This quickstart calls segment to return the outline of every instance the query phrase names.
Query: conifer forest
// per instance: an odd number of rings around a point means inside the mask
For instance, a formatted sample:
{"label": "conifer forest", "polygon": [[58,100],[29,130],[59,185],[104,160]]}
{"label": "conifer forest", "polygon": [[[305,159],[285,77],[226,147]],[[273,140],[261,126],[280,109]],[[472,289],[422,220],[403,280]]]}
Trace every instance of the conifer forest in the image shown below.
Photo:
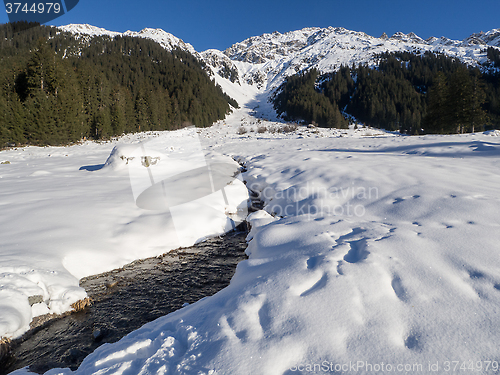
{"label": "conifer forest", "polygon": [[[105,140],[125,133],[177,129],[190,124],[203,127],[225,117],[238,103],[223,92],[207,72],[207,65],[181,48],[168,51],[152,40],[127,36],[103,36],[75,35],[50,27],[20,22],[0,26],[0,148],[18,145],[64,145],[84,139]],[[271,97],[277,113],[287,120],[311,122],[323,127],[344,128],[354,122],[411,135],[435,133],[444,134],[471,132],[500,128],[500,52],[497,48],[485,47],[487,62],[480,66],[469,66],[457,59],[440,54],[421,51],[384,53],[375,56],[373,64],[342,66],[334,72],[322,74],[317,69],[305,69],[287,78]]]}
{"label": "conifer forest", "polygon": [[207,126],[224,117],[230,110],[230,105],[237,107],[237,103],[225,94],[209,77],[198,60],[187,52],[177,49],[169,52],[153,41],[141,38],[100,36],[77,39],[72,35],[50,27],[18,23],[0,25],[0,147],[19,145],[61,145],[85,139],[104,140],[114,136],[133,132],[177,129],[186,125]]}
{"label": "conifer forest", "polygon": [[487,48],[488,65],[483,67],[470,67],[456,59],[441,55],[427,52],[423,54],[403,52],[380,54],[376,68],[363,65],[349,67],[343,66],[338,71],[323,75],[316,70],[301,72],[288,78],[282,85],[273,99],[275,110],[289,120],[302,120],[316,123],[320,126],[342,128],[347,125],[347,119],[354,118],[360,122],[373,127],[410,134],[422,134],[433,133],[446,134],[481,131],[500,127],[500,53],[495,48]]}

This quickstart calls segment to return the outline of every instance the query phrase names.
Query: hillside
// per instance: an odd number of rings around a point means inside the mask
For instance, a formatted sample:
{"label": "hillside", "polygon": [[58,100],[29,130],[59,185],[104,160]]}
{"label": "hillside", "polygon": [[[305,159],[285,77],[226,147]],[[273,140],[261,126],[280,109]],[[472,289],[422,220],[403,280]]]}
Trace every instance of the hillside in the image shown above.
{"label": "hillside", "polygon": [[443,37],[424,40],[412,33],[408,34],[397,33],[390,37],[384,35],[379,38],[373,37],[364,33],[338,28],[330,27],[328,28],[307,28],[282,34],[277,32],[249,38],[226,49],[223,53],[245,74],[240,74],[240,82],[254,82],[256,74],[260,73],[264,79],[262,83],[264,88],[273,89],[280,85],[286,77],[298,72],[315,68],[322,73],[336,71],[341,65],[348,66],[362,64],[375,65],[380,54],[387,52],[413,52],[417,53],[430,52],[439,53],[456,58],[465,63],[475,66],[487,63],[486,48],[490,46],[500,50],[500,29],[495,29],[486,33],[476,34],[462,41],[456,41]]}
{"label": "hillside", "polygon": [[[208,76],[201,61],[192,55],[193,50],[172,36],[153,30],[132,35],[107,34],[99,30],[87,28],[85,36],[42,26],[25,30],[16,30],[9,24],[0,27],[2,38],[0,45],[1,66],[0,71],[0,146],[21,144],[44,145],[65,144],[78,141],[83,138],[108,139],[113,136],[140,131],[177,129],[188,124],[207,126],[224,117],[230,110],[230,105],[237,107],[237,103],[226,95]],[[139,35],[155,35],[157,42]]]}
{"label": "hillside", "polygon": [[80,36],[107,35],[113,37],[120,35],[146,38],[156,41],[168,50],[175,47],[188,51],[206,63],[213,72],[241,86],[245,84],[257,86],[264,90],[272,90],[279,86],[285,78],[304,70],[316,69],[323,74],[334,71],[343,66],[349,66],[361,64],[375,65],[381,53],[392,52],[433,52],[456,58],[465,63],[474,66],[486,64],[488,60],[486,51],[489,46],[500,51],[500,28],[474,34],[462,41],[454,40],[444,37],[438,38],[434,37],[424,40],[413,33],[405,34],[399,32],[390,37],[383,35],[379,38],[368,35],[362,32],[353,31],[338,27],[319,28],[313,27],[283,33],[275,32],[251,37],[228,48],[224,52],[213,49],[197,53],[190,44],[160,29],[145,29],[139,32],[128,31],[124,33],[113,32],[89,25],[66,25],[59,29]]}
{"label": "hillside", "polygon": [[[145,284],[162,300],[170,298],[156,287],[165,272],[135,260],[158,256],[232,230],[241,214],[251,224],[246,255],[226,289],[150,322],[114,343],[107,341],[115,323],[79,332],[99,345],[75,371],[74,351],[62,346],[66,333],[61,330],[47,339],[60,348],[46,375],[125,374],[251,374],[334,373],[371,375],[385,373],[498,373],[500,332],[499,184],[500,130],[478,132],[480,117],[464,119],[484,104],[494,107],[493,99],[481,97],[482,83],[498,89],[500,52],[496,30],[477,34],[461,42],[432,38],[426,41],[413,34],[377,38],[344,29],[311,29],[253,37],[226,50],[190,51],[190,45],[160,30],[147,29],[132,36],[75,24],[65,31],[47,27],[28,32],[0,28],[0,134],[18,137],[28,143],[59,143],[85,136],[110,142],[85,141],[63,146],[21,146],[0,150],[0,372],[4,354],[10,362],[9,341],[30,330],[30,322],[44,314],[61,314],[83,306],[87,293],[78,282],[84,277],[121,268],[133,278],[132,289],[139,283],[126,265],[132,262],[156,279]],[[424,111],[434,114],[427,134],[414,136],[346,123],[340,111],[354,114],[368,125],[388,127],[403,123],[412,132],[422,129],[411,124]],[[277,117],[269,98],[280,98],[287,116],[305,118],[307,111],[327,128],[287,124]],[[114,273],[103,287],[105,293],[120,293],[114,287],[123,282]],[[200,273],[189,277],[186,287],[213,282]],[[137,303],[124,293],[125,306],[133,304],[150,318],[152,309]],[[247,216],[250,195],[260,200],[259,210]],[[162,131],[184,126],[189,121],[212,126]],[[178,256],[182,269],[190,269],[188,258]],[[227,114],[231,98],[241,105]],[[34,341],[38,348],[48,351],[43,340]],[[15,375],[27,375],[30,369],[21,367]],[[459,131],[475,131],[469,134],[435,134]],[[459,118],[461,129],[448,127]],[[117,319],[116,325],[128,325],[127,319]],[[112,133],[135,132],[114,138]]]}
{"label": "hillside", "polygon": [[[379,38],[342,28],[307,28],[282,34],[277,32],[249,38],[230,47],[224,51],[212,50],[198,52],[188,43],[160,29],[145,29],[139,32],[118,33],[89,25],[69,25],[58,28],[44,27],[16,33],[5,24],[1,29],[4,38],[0,44],[2,63],[0,71],[0,109],[6,114],[0,120],[0,145],[15,144],[62,144],[86,138],[106,139],[112,136],[136,131],[174,129],[188,123],[206,127],[226,115],[230,107],[252,100],[252,107],[260,106],[251,98],[259,92],[259,102],[266,102],[290,76],[315,69],[319,76],[336,72],[343,66],[366,65],[371,68],[379,67],[383,53],[408,53],[415,56],[430,54],[456,60],[469,67],[477,67],[480,71],[498,74],[500,54],[500,29],[474,34],[460,42],[443,37],[424,40],[414,34],[397,33],[390,37],[383,35]],[[338,118],[338,111],[348,109],[348,113],[373,126],[382,126],[397,130],[403,113],[390,111],[392,117],[364,116],[368,109],[349,107],[330,98],[333,108],[325,112]],[[484,85],[491,90],[485,94],[484,108],[491,116],[490,127],[498,127],[500,108],[497,78],[487,78]],[[411,133],[422,131],[421,121],[426,115],[427,103],[407,112],[416,119],[403,130]],[[53,82],[42,88],[41,73],[35,69],[41,58],[52,60],[49,75],[53,75]],[[305,121],[316,121],[314,116],[302,116]],[[330,118],[324,123],[337,123]],[[40,44],[40,36],[47,41]],[[427,86],[419,95],[426,94]]]}

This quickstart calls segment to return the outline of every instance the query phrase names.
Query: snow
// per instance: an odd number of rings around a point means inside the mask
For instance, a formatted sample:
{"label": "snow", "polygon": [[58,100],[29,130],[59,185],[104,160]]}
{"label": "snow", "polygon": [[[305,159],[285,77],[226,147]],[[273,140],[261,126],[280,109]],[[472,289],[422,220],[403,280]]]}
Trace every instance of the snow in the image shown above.
{"label": "snow", "polygon": [[[310,28],[286,34],[274,33],[242,42],[249,57],[262,56],[261,63],[231,60],[239,72],[240,82],[233,83],[214,72],[215,81],[242,107],[208,129],[136,134],[101,144],[88,142],[69,147],[27,148],[0,151],[0,228],[0,336],[16,337],[25,332],[32,317],[43,313],[68,311],[72,303],[86,296],[77,281],[82,277],[119,267],[136,259],[161,254],[181,245],[185,246],[233,228],[231,220],[240,221],[248,194],[240,179],[225,179],[241,162],[248,170],[241,178],[265,203],[264,209],[249,215],[248,259],[239,264],[230,285],[212,297],[206,298],[147,324],[113,344],[105,344],[86,358],[78,370],[54,369],[46,374],[280,374],[328,372],[366,374],[390,372],[407,373],[447,373],[454,360],[477,374],[488,374],[498,367],[500,334],[500,219],[499,131],[449,136],[432,135],[413,137],[362,127],[345,130],[300,127],[286,134],[267,100],[270,91],[292,70],[316,64],[327,69],[340,62],[370,58],[370,53],[405,44],[393,38],[384,40],[340,28]],[[475,59],[478,45],[463,47],[453,41],[435,39],[426,46],[413,34],[399,36],[422,49],[438,48]],[[218,178],[209,191],[193,174],[205,175],[207,169]],[[36,296],[42,296],[43,302],[29,304]],[[261,88],[252,82],[262,74]],[[280,56],[283,40],[289,49]],[[239,135],[242,125],[248,132]]]}
{"label": "snow", "polygon": [[114,37],[122,34],[118,32],[109,31],[103,28],[101,28],[87,24],[70,24],[64,26],[58,27],[63,31],[72,33],[78,35],[101,36],[105,35],[107,36]]}
{"label": "snow", "polygon": [[[500,286],[500,222],[497,215],[500,209],[498,160],[500,147],[493,132],[450,136],[401,136],[365,129],[334,130],[301,128],[291,133],[236,133],[243,122],[249,129],[259,124],[272,128],[282,124],[261,119],[271,115],[271,109],[262,103],[256,110],[250,100],[228,118],[200,131],[199,137],[209,153],[225,154],[245,164],[249,171],[243,175],[248,187],[261,195],[266,208],[250,215],[249,259],[240,263],[230,285],[218,293],[150,323],[113,344],[105,344],[87,357],[75,374],[114,373],[157,374],[278,374],[331,372],[341,368],[343,373],[371,374],[385,366],[426,373],[436,364],[443,372],[447,361],[473,362],[478,374],[488,374],[487,361],[498,361]],[[40,259],[45,259],[44,270],[54,269],[58,281],[64,274],[76,283],[79,277],[142,256],[163,252],[170,245],[158,229],[169,225],[156,213],[141,214],[134,202],[124,162],[135,153],[133,136],[107,145],[86,144],[65,148],[28,149],[3,152],[0,158],[10,160],[12,165],[2,165],[2,204],[6,209],[2,238],[2,264],[12,265],[7,273],[21,280],[8,290],[26,294],[41,293],[28,283],[28,269],[41,269]],[[146,145],[178,147],[191,136],[181,131],[156,133]],[[29,316],[29,307],[12,294],[1,303],[12,303],[20,312],[11,316]],[[99,170],[78,171],[80,165],[94,165],[105,159],[111,153],[106,166]],[[41,224],[35,217],[47,217],[46,208],[57,218]],[[53,369],[46,374],[74,374],[70,369]],[[14,269],[13,262],[28,264],[23,272]],[[50,175],[31,176],[34,171],[51,171]],[[157,157],[168,153],[169,147],[163,147]],[[18,249],[24,249],[31,257],[22,256]],[[47,280],[37,270],[38,280]]]}
{"label": "snow", "polygon": [[125,36],[138,37],[155,40],[157,42],[164,48],[168,50],[171,50],[178,47],[185,50],[193,54],[197,54],[194,48],[191,44],[187,43],[171,34],[166,32],[161,29],[157,29],[147,28],[138,32],[128,31],[123,34]]}
{"label": "snow", "polygon": [[353,63],[374,65],[379,54],[386,52],[427,52],[442,53],[471,65],[476,66],[487,61],[485,45],[500,48],[500,32],[497,28],[482,34],[475,34],[462,41],[453,40],[443,37],[424,40],[413,33],[406,34],[398,32],[389,38],[375,38],[363,32],[352,31],[341,27],[330,27],[326,28],[310,27],[284,33],[274,32],[252,37],[235,44],[223,52],[212,49],[199,53],[188,43],[160,29],[144,29],[139,32],[128,31],[124,33],[113,32],[89,25],[72,24],[58,28],[64,31],[72,32],[80,37],[85,36],[107,35],[113,37],[120,35],[147,38],[155,41],[168,50],[178,47],[191,53],[208,65],[215,74],[221,65],[238,70],[239,78],[237,82],[240,86],[244,84],[260,89],[272,90],[278,87],[286,77],[303,70],[315,68],[324,73],[335,71],[343,65],[351,67]]}
{"label": "snow", "polygon": [[[232,176],[240,166],[231,159],[212,153],[205,155],[196,130],[192,128],[157,136],[149,133],[150,140],[140,139],[146,135],[128,136],[109,143],[98,144],[89,142],[68,147],[30,147],[0,152],[0,158],[11,162],[1,165],[0,174],[1,193],[0,240],[0,337],[17,337],[27,331],[32,318],[47,313],[60,313],[70,310],[72,304],[86,297],[86,292],[77,284],[80,278],[117,268],[137,259],[159,255],[181,246],[189,246],[208,237],[232,230],[246,215],[247,190],[240,180],[232,178],[221,180],[225,173]],[[213,169],[213,187],[209,182],[200,187],[200,178],[209,179],[208,167]],[[167,196],[155,197],[156,186],[163,186]],[[28,299],[37,297],[43,301],[30,306]],[[179,182],[175,179],[180,172],[185,178]],[[187,178],[192,169],[197,179]],[[153,198],[157,198],[152,207],[147,202]]]}
{"label": "snow", "polygon": [[493,130],[489,131],[485,131],[483,134],[491,136],[500,136],[500,130]]}
{"label": "snow", "polygon": [[112,31],[86,24],[71,24],[59,27],[57,28],[63,31],[72,33],[78,36],[88,36],[92,37],[97,36],[108,36],[112,38],[119,36],[139,37],[144,38],[151,39],[159,43],[164,48],[169,51],[177,47],[188,51],[193,54],[197,54],[191,44],[185,42],[171,34],[159,29],[145,28],[139,32],[131,31],[130,30],[123,33]]}

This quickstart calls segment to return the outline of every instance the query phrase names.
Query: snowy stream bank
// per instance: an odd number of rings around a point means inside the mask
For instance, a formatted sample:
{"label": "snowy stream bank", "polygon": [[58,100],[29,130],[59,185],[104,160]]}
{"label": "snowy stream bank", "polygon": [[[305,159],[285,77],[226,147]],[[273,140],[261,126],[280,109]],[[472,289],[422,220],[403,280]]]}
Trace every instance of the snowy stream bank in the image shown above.
{"label": "snowy stream bank", "polygon": [[[497,132],[444,136],[433,135],[410,137],[365,128],[344,130],[299,128],[289,133],[273,131],[282,125],[255,115],[249,105],[208,129],[199,130],[209,152],[217,152],[245,164],[247,186],[261,197],[265,207],[247,218],[252,226],[246,253],[250,259],[240,262],[229,286],[214,295],[142,326],[115,343],[103,345],[87,356],[77,370],[53,368],[46,375],[95,374],[267,374],[318,373],[326,368],[332,373],[367,374],[381,373],[381,366],[395,373],[444,373],[453,360],[464,366],[474,365],[473,374],[492,374],[500,361],[500,229],[500,171],[500,144]],[[89,272],[74,279],[97,273],[94,268],[131,258],[112,269],[137,259],[161,254],[169,243],[165,216],[141,212],[130,197],[127,171],[89,168],[106,158],[98,147],[90,145],[67,153],[74,159],[29,156],[6,154],[0,158],[13,162],[0,170],[1,204],[6,216],[2,217],[2,272],[8,276],[16,272],[17,280],[6,282],[21,291],[32,292],[34,276],[28,270],[37,263],[39,272],[49,268],[67,275],[68,271]],[[222,196],[213,220],[196,221],[197,215],[185,215],[186,233],[224,229],[227,223]],[[163,133],[150,142],[174,148],[194,140],[188,133]],[[55,215],[46,224],[47,208],[60,215],[74,212],[74,218]],[[240,187],[238,181],[229,196],[242,198]],[[12,331],[16,315],[2,325]],[[83,171],[74,170],[75,163],[90,167]],[[42,172],[53,162],[52,176]],[[24,219],[32,230],[20,229]],[[85,246],[73,244],[78,237]],[[4,296],[0,303],[13,302]],[[144,255],[144,245],[152,255]],[[112,249],[101,255],[101,248]],[[243,126],[248,133],[237,132]],[[269,129],[260,133],[259,126]]]}
{"label": "snowy stream bank", "polygon": [[175,250],[161,256],[134,262],[119,269],[82,279],[80,285],[94,301],[92,306],[83,311],[52,320],[30,331],[19,339],[12,342],[10,356],[0,363],[0,375],[6,374],[29,365],[31,371],[41,373],[55,367],[68,367],[74,370],[78,367],[85,357],[102,344],[116,342],[124,336],[148,322],[216,293],[228,285],[239,262],[247,258],[244,253],[247,245],[245,240],[247,231],[230,233],[224,236],[211,239],[192,247]]}

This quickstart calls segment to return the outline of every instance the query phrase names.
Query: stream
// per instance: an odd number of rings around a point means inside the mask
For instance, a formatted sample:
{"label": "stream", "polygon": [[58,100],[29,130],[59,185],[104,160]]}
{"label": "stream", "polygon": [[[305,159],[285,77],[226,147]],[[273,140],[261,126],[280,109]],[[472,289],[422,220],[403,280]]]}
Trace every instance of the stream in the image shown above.
{"label": "stream", "polygon": [[180,308],[187,303],[191,304],[204,297],[213,295],[228,285],[239,262],[247,258],[244,252],[247,246],[246,231],[235,231],[218,238],[210,239],[192,247],[175,250],[161,256],[137,261],[116,270],[82,279],[80,283],[94,303],[82,311],[53,319],[43,323],[11,343],[10,352],[0,365],[0,375],[7,374],[17,369],[29,366],[31,371],[41,374],[53,368],[64,368],[77,369],[85,357],[102,344],[115,342],[145,324]]}

